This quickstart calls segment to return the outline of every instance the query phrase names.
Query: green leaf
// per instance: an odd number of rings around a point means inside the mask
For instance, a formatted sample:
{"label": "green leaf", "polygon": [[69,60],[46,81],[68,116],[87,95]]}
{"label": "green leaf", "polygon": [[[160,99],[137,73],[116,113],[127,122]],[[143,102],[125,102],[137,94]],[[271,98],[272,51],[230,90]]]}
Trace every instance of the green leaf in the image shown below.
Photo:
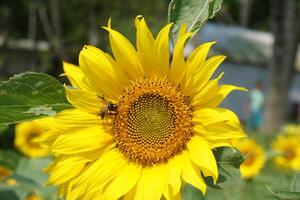
{"label": "green leaf", "polygon": [[43,172],[43,168],[44,168],[50,163],[51,159],[49,158],[39,158],[31,159],[24,157],[23,156],[20,160],[18,167],[15,172],[15,174],[16,174],[23,177],[34,180],[35,183],[41,184],[45,183],[47,180],[47,174]]}
{"label": "green leaf", "polygon": [[181,24],[186,24],[189,32],[197,33],[205,22],[209,19],[214,17],[219,10],[221,9],[221,5],[223,0],[172,0],[169,5],[168,16],[168,21],[174,23],[172,30],[173,45],[175,43]]}
{"label": "green leaf", "polygon": [[201,200],[205,200],[205,198],[199,189],[197,189],[192,186],[188,184],[186,184],[183,189],[183,191],[182,195],[184,200],[196,200],[194,199]]}
{"label": "green leaf", "polygon": [[299,173],[295,175],[291,184],[291,191],[296,192],[300,192],[300,173]]}
{"label": "green leaf", "polygon": [[268,185],[266,186],[269,191],[275,196],[282,200],[300,200],[300,192],[284,191],[276,191],[271,188]]}
{"label": "green leaf", "polygon": [[14,151],[10,150],[0,150],[0,165],[2,165],[12,170],[16,169],[18,165],[20,158],[21,160],[21,155],[20,155]]}
{"label": "green leaf", "polygon": [[49,199],[45,197],[53,197],[51,198],[52,200],[55,195],[56,189],[55,187],[46,186],[45,184],[48,178],[47,174],[43,172],[43,169],[50,163],[51,159],[49,158],[39,158],[31,159],[24,157],[22,157],[17,168],[14,173],[13,177],[17,182],[18,183],[14,188],[14,190],[20,199],[24,199],[27,195],[32,193],[36,193],[44,197],[42,198],[45,199]]}
{"label": "green leaf", "polygon": [[20,200],[14,191],[10,190],[0,190],[0,195],[1,199],[6,200]]}
{"label": "green leaf", "polygon": [[26,120],[30,120],[46,116],[50,116],[61,110],[73,108],[68,102],[66,98],[64,87],[54,78],[46,74],[42,73],[27,72],[27,73],[18,74],[6,81],[0,82],[0,126],[6,126],[10,124],[17,123]]}
{"label": "green leaf", "polygon": [[216,159],[218,167],[219,177],[216,184],[214,185],[211,177],[205,177],[204,179],[207,184],[211,187],[221,189],[230,187],[235,184],[240,180],[240,172],[239,168],[241,164],[244,160],[242,154],[237,150],[232,148],[226,147],[222,147],[214,149],[214,155]]}
{"label": "green leaf", "polygon": [[8,127],[6,126],[0,126],[0,135],[1,135],[6,131]]}

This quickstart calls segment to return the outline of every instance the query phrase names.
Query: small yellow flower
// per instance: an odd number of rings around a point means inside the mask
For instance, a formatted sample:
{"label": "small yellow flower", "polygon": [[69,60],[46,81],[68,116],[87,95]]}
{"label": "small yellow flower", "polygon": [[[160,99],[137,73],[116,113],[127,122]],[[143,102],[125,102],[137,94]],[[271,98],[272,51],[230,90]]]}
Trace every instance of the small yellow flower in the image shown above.
{"label": "small yellow flower", "polygon": [[240,169],[242,178],[248,179],[256,176],[259,174],[265,163],[265,154],[263,148],[257,144],[254,140],[250,139],[244,139],[236,142],[235,146],[238,148],[244,157],[245,161],[241,164]]}
{"label": "small yellow flower", "polygon": [[36,194],[32,194],[28,195],[25,199],[26,200],[42,200],[42,197]]}
{"label": "small yellow flower", "polygon": [[24,154],[29,157],[34,158],[39,157],[43,157],[48,155],[48,149],[41,146],[39,143],[35,142],[35,140],[42,136],[42,134],[46,132],[47,129],[49,129],[52,118],[42,118],[44,119],[40,119],[32,121],[24,122],[16,125],[15,130],[15,138],[14,143],[17,149]]}
{"label": "small yellow flower", "polygon": [[295,135],[300,135],[300,125],[294,124],[286,124],[286,125],[282,127],[282,132],[286,134]]}
{"label": "small yellow flower", "polygon": [[6,180],[6,184],[10,186],[14,186],[17,185],[17,181],[13,178],[9,178]]}
{"label": "small yellow flower", "polygon": [[291,170],[300,171],[300,135],[296,134],[280,134],[272,144],[272,147],[274,151],[278,154],[274,159],[275,163],[279,166],[287,170]]}
{"label": "small yellow flower", "polygon": [[12,175],[12,171],[7,168],[3,166],[0,166],[0,181],[2,181],[6,178]]}
{"label": "small yellow flower", "polygon": [[176,199],[181,197],[181,188],[184,182],[190,184],[205,193],[207,187],[202,177],[211,176],[216,183],[218,177],[218,167],[211,149],[222,146],[230,146],[232,139],[245,137],[238,118],[232,111],[218,106],[231,91],[246,89],[230,85],[219,86],[218,82],[222,75],[214,79],[210,79],[213,73],[226,57],[216,56],[207,59],[208,52],[214,42],[206,43],[200,46],[185,60],[184,49],[187,39],[193,35],[183,25],[170,63],[169,32],[172,24],[166,25],[158,34],[156,38],[153,37],[143,17],[138,16],[135,21],[137,30],[137,51],[123,35],[112,29],[110,24],[105,28],[109,34],[113,57],[94,46],[85,46],[79,56],[80,68],[64,62],[65,73],[72,84],[73,88],[66,88],[67,97],[69,101],[75,108],[61,112],[55,119],[55,130],[49,132],[44,137],[56,159],[46,170],[49,174],[49,183],[60,186],[60,194],[68,199],[96,199],[113,200],[121,198],[128,199]]}

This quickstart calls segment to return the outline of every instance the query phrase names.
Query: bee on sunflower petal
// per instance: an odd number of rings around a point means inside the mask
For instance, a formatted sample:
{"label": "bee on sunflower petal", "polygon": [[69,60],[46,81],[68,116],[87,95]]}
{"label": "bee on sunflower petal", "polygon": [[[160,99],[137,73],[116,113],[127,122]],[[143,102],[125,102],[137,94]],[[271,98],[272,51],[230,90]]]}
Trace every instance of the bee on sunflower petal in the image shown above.
{"label": "bee on sunflower petal", "polygon": [[105,105],[103,106],[99,112],[99,114],[101,118],[102,119],[103,119],[108,115],[115,115],[117,112],[117,104],[115,104],[110,101],[105,100],[104,96],[99,96],[100,99],[103,100]]}

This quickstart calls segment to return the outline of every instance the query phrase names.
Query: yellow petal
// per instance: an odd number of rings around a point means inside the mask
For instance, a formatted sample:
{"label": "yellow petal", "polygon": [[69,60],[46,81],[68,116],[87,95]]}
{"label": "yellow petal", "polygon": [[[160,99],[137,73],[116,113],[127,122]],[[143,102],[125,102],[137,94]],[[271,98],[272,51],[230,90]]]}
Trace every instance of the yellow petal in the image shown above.
{"label": "yellow petal", "polygon": [[238,118],[231,110],[223,108],[202,108],[204,109],[195,110],[197,111],[193,112],[193,122],[196,124],[200,124],[204,126],[208,126],[207,125],[220,122],[233,121],[237,123],[240,123]]}
{"label": "yellow petal", "polygon": [[189,56],[187,60],[187,64],[189,65],[189,69],[187,70],[190,70],[189,73],[196,73],[200,70],[201,70],[202,65],[205,61],[207,57],[210,47],[216,43],[215,41],[212,42],[207,42],[201,45],[194,49],[192,53]]}
{"label": "yellow petal", "polygon": [[147,200],[160,200],[163,194],[163,193],[166,183],[168,168],[166,164],[161,164],[150,167],[143,168],[142,175],[141,173],[140,179],[137,186],[135,198],[136,200],[140,199]]}
{"label": "yellow petal", "polygon": [[100,126],[94,126],[96,127],[83,128],[73,132],[74,133],[60,135],[55,141],[51,147],[51,151],[55,153],[62,154],[74,154],[82,152],[92,151],[100,148],[108,144],[112,141],[113,141],[113,137],[109,134],[107,130]]}
{"label": "yellow petal", "polygon": [[177,194],[173,195],[169,193],[164,193],[164,196],[166,200],[181,200],[181,195],[182,195],[180,190]]}
{"label": "yellow petal", "polygon": [[119,149],[114,148],[104,153],[103,154],[100,158],[93,163],[91,163],[89,167],[88,166],[86,170],[78,179],[78,181],[74,187],[76,192],[76,190],[81,191],[79,192],[85,194],[88,192],[94,192],[99,190],[121,173],[121,169],[123,169],[127,165],[127,161],[124,157],[122,153],[117,150]]}
{"label": "yellow petal", "polygon": [[129,79],[134,81],[138,79],[143,77],[142,69],[139,61],[137,53],[135,49],[128,40],[123,35],[116,31],[110,28],[110,20],[108,26],[109,27],[102,27],[109,32],[109,34],[110,42],[113,54],[117,62],[122,68],[126,74]]}
{"label": "yellow petal", "polygon": [[246,88],[234,86],[232,85],[222,85],[216,93],[212,97],[207,103],[206,106],[212,107],[216,107],[226,98],[228,94],[235,90],[247,92],[248,90]]}
{"label": "yellow petal", "polygon": [[205,140],[198,136],[193,136],[187,145],[189,153],[191,159],[200,169],[203,172],[204,176],[210,176],[214,179],[215,184],[218,178],[218,173],[217,164],[215,158],[209,145]]}
{"label": "yellow petal", "polygon": [[55,185],[59,185],[64,183],[68,181],[76,176],[82,171],[85,166],[85,164],[91,160],[84,157],[80,157],[76,156],[77,157],[65,157],[58,159],[58,162],[56,162],[54,167],[51,170],[50,175],[48,181],[49,184]]}
{"label": "yellow petal", "polygon": [[194,128],[194,133],[206,139],[211,141],[220,140],[224,140],[237,139],[246,137],[245,133],[243,132],[240,124],[231,123],[231,124],[228,122],[222,122],[218,123],[215,123],[211,125],[205,126],[205,127],[201,125],[195,125]]}
{"label": "yellow petal", "polygon": [[229,147],[233,148],[234,146],[232,140],[216,140],[212,141],[208,140],[209,146],[213,149],[219,147]]}
{"label": "yellow petal", "polygon": [[63,68],[65,73],[62,75],[66,75],[70,82],[71,82],[72,86],[82,90],[89,90],[89,88],[84,84],[83,79],[84,75],[81,69],[77,66],[70,63],[64,62],[63,63]]}
{"label": "yellow petal", "polygon": [[118,79],[118,82],[124,87],[129,86],[131,84],[129,79],[128,78],[125,74],[124,68],[123,70],[121,66],[119,66],[119,65],[112,57],[112,56],[106,53],[105,54],[106,58],[107,58],[113,67],[113,70],[117,79]]}
{"label": "yellow petal", "polygon": [[158,74],[160,78],[162,78],[166,77],[169,69],[170,50],[169,49],[169,33],[172,26],[172,23],[169,23],[159,32],[155,40],[155,49],[154,47],[155,53],[155,63],[153,67],[157,70],[157,74]]}
{"label": "yellow petal", "polygon": [[114,199],[118,199],[132,189],[136,184],[140,176],[142,169],[142,167],[137,165],[133,163],[129,163],[123,168],[125,169],[120,169],[121,173],[111,182],[105,192],[104,200],[105,199],[110,200]]}
{"label": "yellow petal", "polygon": [[146,23],[144,18],[141,16],[137,16],[135,20],[135,25],[137,30],[136,33],[136,43],[138,54],[139,57],[146,76],[147,77],[152,77],[156,75],[157,73],[156,69],[154,69],[158,66],[155,66],[153,48],[154,50],[154,39]]}
{"label": "yellow petal", "polygon": [[168,78],[173,84],[177,85],[181,82],[186,70],[186,65],[184,55],[184,49],[186,41],[192,36],[192,33],[188,32],[189,33],[186,32],[187,28],[186,25],[182,25],[181,27],[179,36],[173,52],[173,57],[170,69]]}
{"label": "yellow petal", "polygon": [[[186,160],[184,163],[182,174],[182,177],[185,182],[195,187],[200,190],[204,195],[206,191],[206,185],[202,177],[198,167],[189,160],[188,155],[186,155]],[[186,151],[185,154],[187,154]]]}
{"label": "yellow petal", "polygon": [[120,83],[116,77],[116,73],[113,68],[114,68],[107,57],[104,52],[99,49],[92,46],[85,46],[80,53],[79,58],[79,63],[82,70],[85,75],[88,79],[89,87],[93,88],[99,96],[103,95],[107,98],[109,98],[117,101],[119,96],[123,93],[123,87]]}
{"label": "yellow petal", "polygon": [[134,199],[136,192],[136,186],[134,186],[128,193],[123,196],[123,200],[136,200]]}
{"label": "yellow petal", "polygon": [[69,102],[74,106],[80,110],[90,113],[94,114],[98,114],[105,104],[104,103],[102,99],[100,98],[95,94],[87,91],[74,89],[70,89],[66,88],[66,95]]}
{"label": "yellow petal", "polygon": [[[194,85],[190,88],[186,88],[184,93],[185,93],[186,96],[190,96],[191,102],[191,104],[195,110],[205,107],[206,106],[202,106],[205,105],[217,94],[220,89],[220,87],[218,84],[219,80],[223,77],[224,73],[221,73],[217,78],[212,80],[208,81],[206,85],[205,85],[201,88],[195,85]],[[194,92],[194,95],[191,95],[192,92]]]}
{"label": "yellow petal", "polygon": [[191,84],[191,80],[193,80],[193,76],[199,72],[200,71],[201,71],[204,66],[206,58],[207,58],[208,52],[212,45],[216,43],[214,42],[208,42],[201,45],[195,49],[194,50],[190,55],[187,60],[187,67],[186,71],[185,80],[183,84],[184,86],[184,90],[187,86],[189,88]]}
{"label": "yellow petal", "polygon": [[72,128],[77,128],[81,127],[81,128],[94,126],[98,126],[104,123],[98,115],[92,114],[82,111],[78,109],[68,109],[70,110],[65,110],[58,113],[55,117],[55,122],[58,124],[53,126],[55,128],[64,130]]}
{"label": "yellow petal", "polygon": [[193,88],[195,88],[192,93],[197,93],[200,89],[201,91],[202,87],[206,85],[208,80],[210,79],[214,72],[217,68],[223,61],[226,57],[224,56],[213,56],[205,62],[203,68],[200,70],[194,75],[192,85],[193,83]]}
{"label": "yellow petal", "polygon": [[181,196],[181,192],[178,192],[177,194],[173,196],[171,200],[181,200],[182,199]]}
{"label": "yellow petal", "polygon": [[183,165],[184,160],[183,157],[185,155],[181,154],[176,155],[170,159],[168,163],[169,167],[168,174],[167,186],[169,191],[168,192],[172,196],[180,192],[181,184],[181,173]]}

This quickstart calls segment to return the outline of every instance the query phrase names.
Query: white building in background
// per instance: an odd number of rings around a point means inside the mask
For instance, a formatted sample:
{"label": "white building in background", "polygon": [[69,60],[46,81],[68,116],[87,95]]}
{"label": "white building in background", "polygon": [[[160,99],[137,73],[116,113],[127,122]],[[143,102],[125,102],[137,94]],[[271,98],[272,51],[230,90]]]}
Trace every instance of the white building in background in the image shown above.
{"label": "white building in background", "polygon": [[[213,41],[217,41],[210,51],[210,55],[215,55],[222,54],[228,56],[224,63],[220,66],[215,74],[215,76],[222,72],[226,72],[221,81],[222,84],[232,84],[245,87],[249,89],[253,88],[258,80],[264,82],[265,88],[267,93],[267,80],[268,76],[267,71],[268,64],[272,55],[272,50],[273,38],[272,34],[265,32],[251,30],[239,27],[238,27],[208,23],[202,28],[201,32],[190,41],[186,50],[187,56],[193,48],[204,42]],[[246,113],[244,108],[247,101],[248,95],[247,93],[237,91],[228,96],[222,106],[230,108],[237,113],[242,120],[246,119]],[[300,104],[300,74],[297,72],[291,91],[290,100],[291,104],[296,102]],[[296,64],[296,68],[299,73],[300,69],[300,48],[298,48],[298,54]]]}
{"label": "white building in background", "polygon": [[49,67],[51,61],[50,52],[50,44],[46,41],[34,41],[27,39],[16,39],[6,38],[0,35],[0,81],[3,77],[5,79],[8,77],[12,76],[17,73],[21,73],[25,71],[37,71],[41,72],[46,71],[47,67]]}

